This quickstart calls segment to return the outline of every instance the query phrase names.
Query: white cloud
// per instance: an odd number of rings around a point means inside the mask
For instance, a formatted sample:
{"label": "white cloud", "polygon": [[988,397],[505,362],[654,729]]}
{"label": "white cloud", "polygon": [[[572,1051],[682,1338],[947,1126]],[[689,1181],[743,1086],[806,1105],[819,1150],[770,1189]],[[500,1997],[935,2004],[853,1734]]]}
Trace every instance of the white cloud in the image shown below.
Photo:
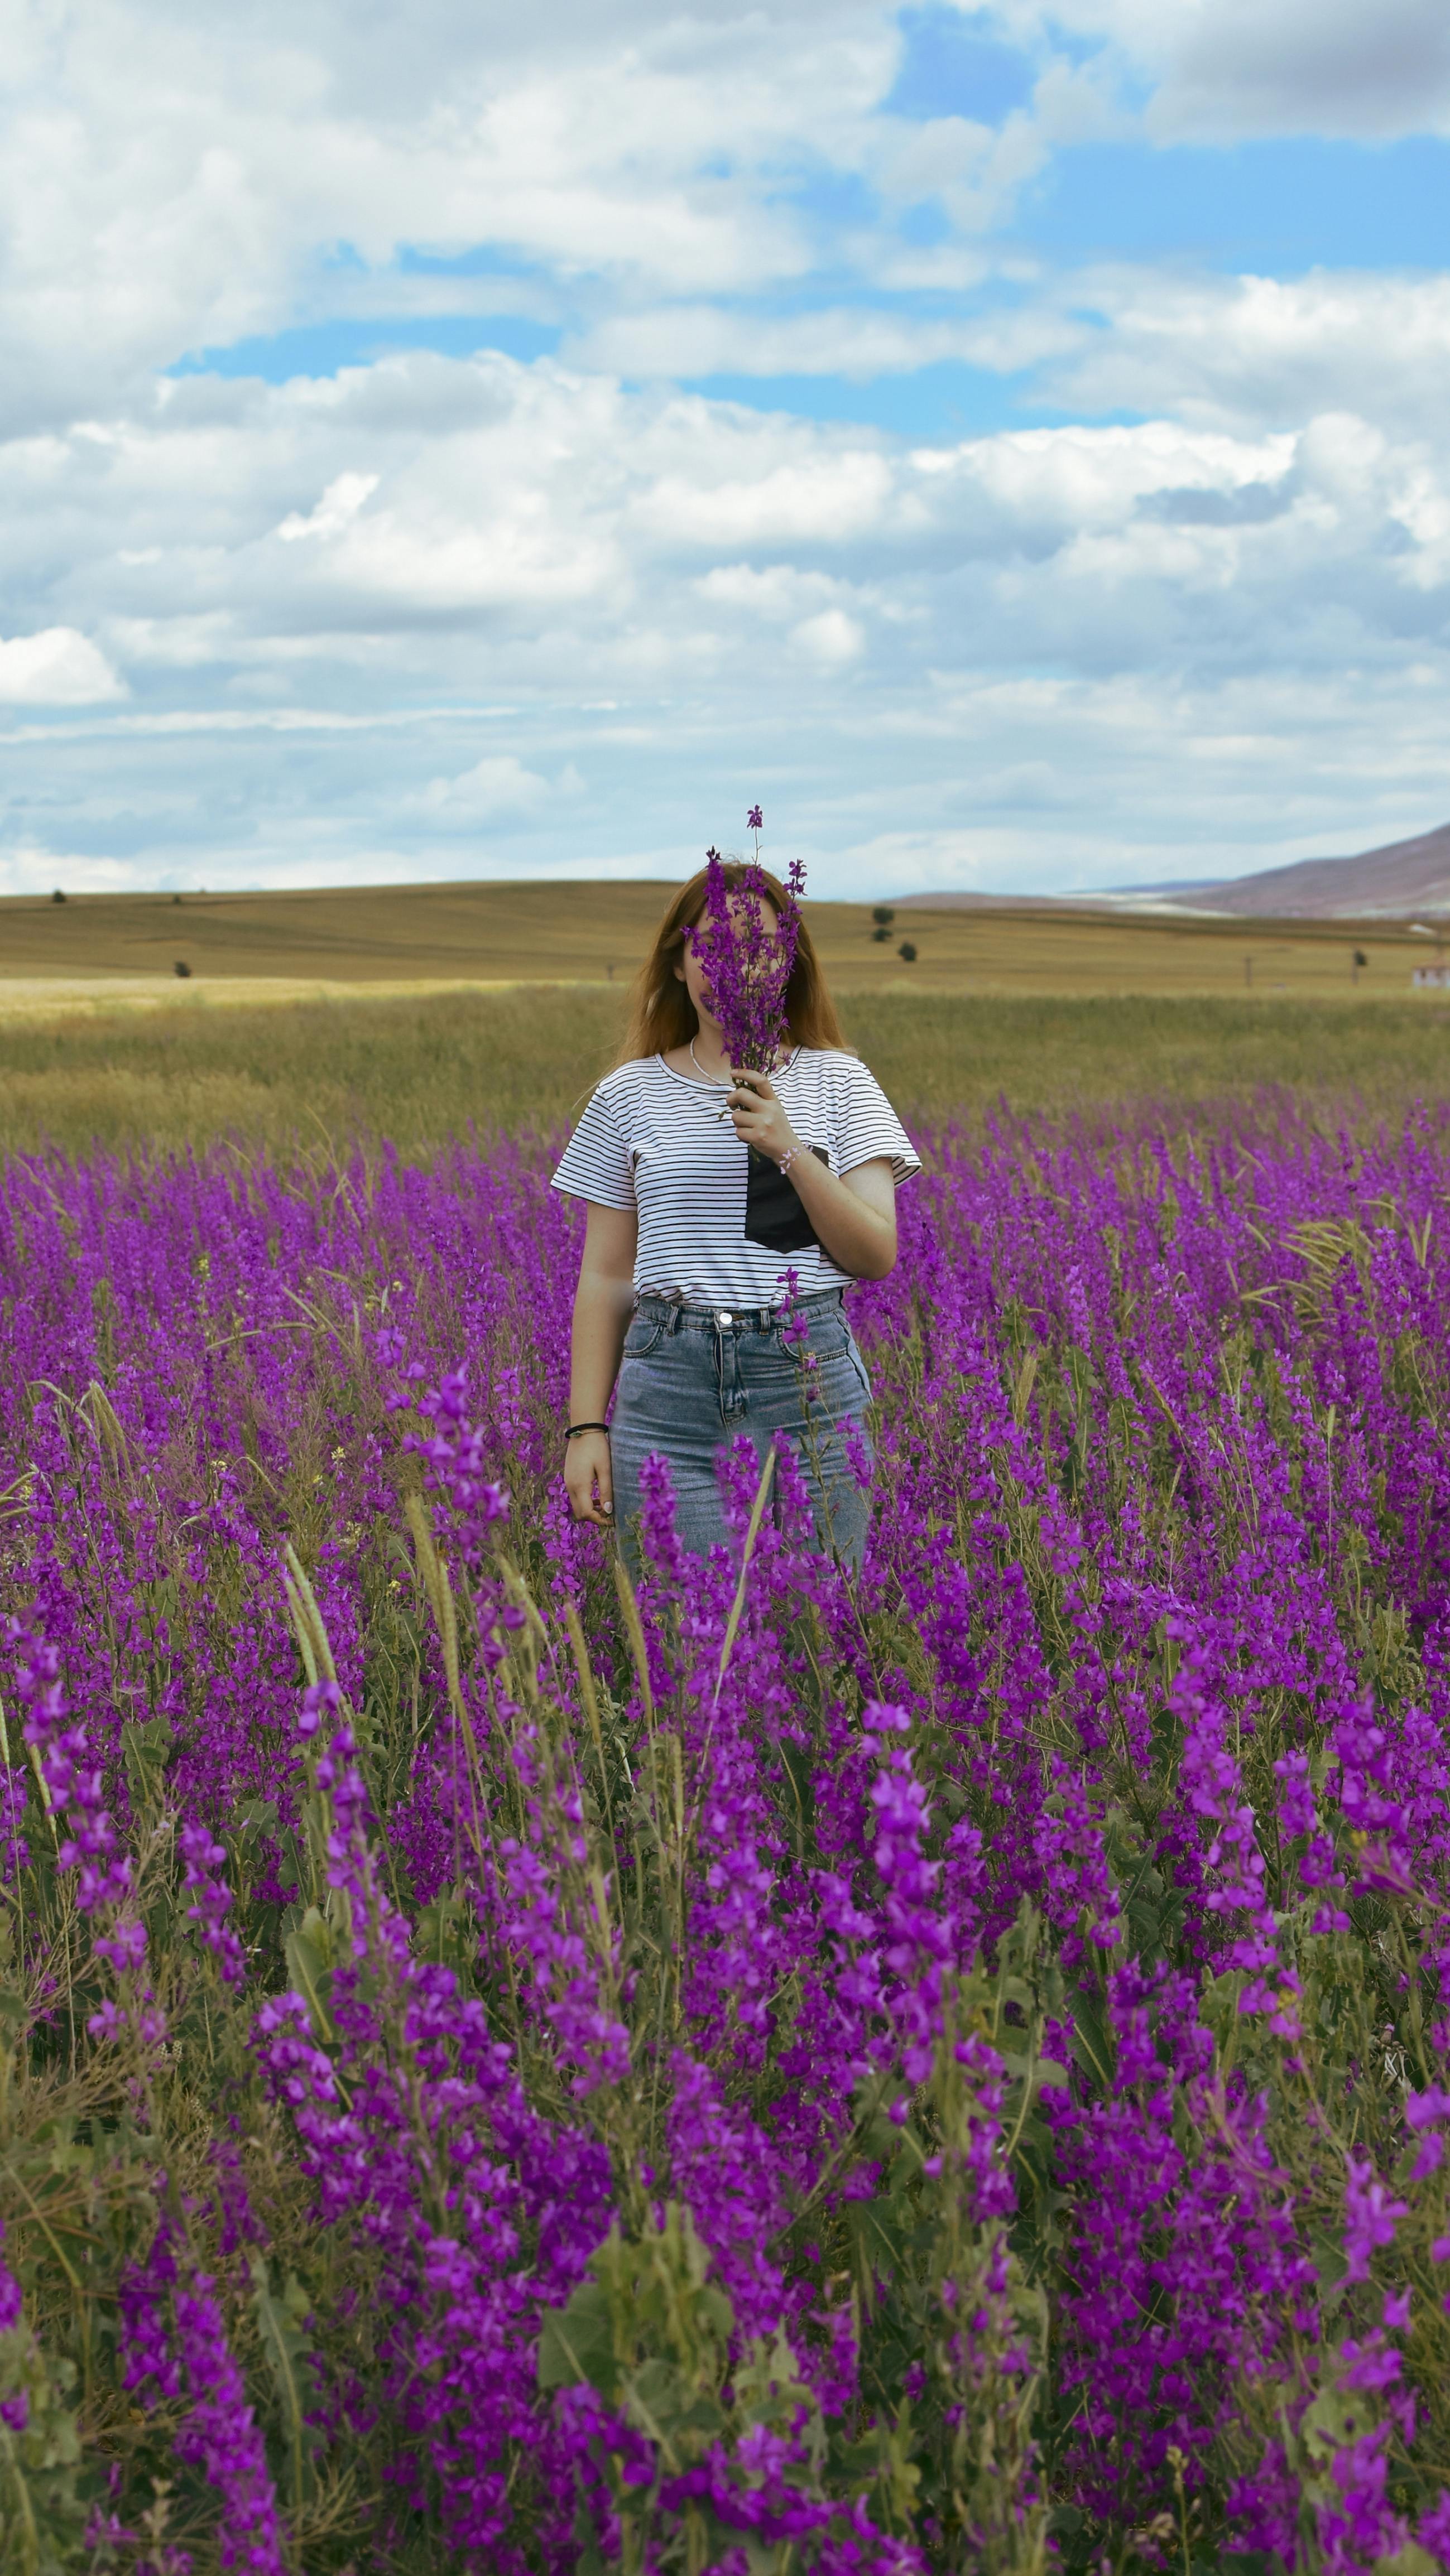
{"label": "white cloud", "polygon": [[[548,780],[525,767],[514,755],[486,756],[458,776],[432,778],[418,802],[426,813],[444,822],[473,823],[504,813],[533,811],[550,793]],[[569,792],[577,792],[577,772],[571,779]]]}
{"label": "white cloud", "polygon": [[838,608],[830,608],[802,621],[792,629],[792,641],[813,660],[826,667],[840,666],[857,660],[865,650],[866,636],[861,623]]}
{"label": "white cloud", "polygon": [[33,634],[0,640],[0,702],[25,705],[78,706],[120,699],[126,692],[105,657],[87,637],[69,626],[53,626]]}
{"label": "white cloud", "polygon": [[697,595],[713,609],[739,610],[777,625],[796,624],[798,635],[805,618],[833,613],[847,624],[856,624],[845,613],[862,596],[857,588],[819,572],[803,572],[791,565],[778,563],[762,568],[742,562],[714,567],[694,585]]}
{"label": "white cloud", "polygon": [[570,352],[578,362],[628,376],[674,379],[728,372],[750,376],[831,374],[856,382],[949,359],[974,357],[981,341],[981,326],[972,320],[926,320],[869,309],[837,307],[782,319],[765,319],[716,305],[658,307],[610,316]]}
{"label": "white cloud", "polygon": [[285,542],[338,536],[350,525],[377,486],[379,478],[374,474],[346,472],[332,480],[310,514],[289,513],[275,532]]}
{"label": "white cloud", "polygon": [[1222,139],[1303,133],[1372,138],[1450,130],[1450,23],[1437,0],[1267,0],[999,0],[999,12],[1026,42],[1043,42],[1053,26],[1105,44],[1139,85],[1151,83],[1148,123],[1159,139]]}
{"label": "white cloud", "polygon": [[[2,10],[8,76],[0,118],[0,313],[8,353],[0,415],[14,426],[47,425],[136,398],[151,371],[191,351],[344,311],[553,310],[577,288],[606,279],[617,293],[731,293],[807,273],[812,230],[779,182],[794,167],[860,167],[872,146],[872,110],[890,84],[897,37],[889,13],[871,0],[777,10],[768,41],[750,13],[705,8],[687,19],[652,5],[600,14],[552,6],[539,15],[426,4],[410,11],[405,45],[349,0],[202,20],[178,8],[111,0],[41,22],[18,0]],[[464,253],[483,241],[546,273],[529,296],[515,277],[465,284],[395,265],[400,245]]]}
{"label": "white cloud", "polygon": [[[591,865],[663,875],[712,839],[738,841],[746,803],[764,790],[772,826],[812,853],[823,889],[868,883],[893,830],[916,852],[1011,850],[1016,883],[1161,874],[1174,835],[1209,868],[1304,837],[1330,850],[1431,821],[1450,790],[1441,711],[1450,673],[1442,632],[1450,572],[1450,440],[1404,436],[1342,407],[1265,435],[1174,421],[1016,431],[927,447],[494,358],[460,364],[420,356],[316,386],[181,386],[111,435],[0,446],[0,589],[107,641],[145,702],[10,728],[6,786],[23,803],[60,802],[49,845],[125,853],[145,882],[205,860],[209,883],[582,865],[577,841],[585,779]],[[276,543],[289,509],[308,520],[350,476],[368,478],[367,500],[323,542]]]}
{"label": "white cloud", "polygon": [[1070,295],[1097,317],[1073,322],[1060,288],[1058,356],[1045,367],[1040,390],[1058,406],[1091,414],[1116,410],[1163,411],[1239,430],[1249,424],[1282,429],[1328,410],[1356,410],[1402,434],[1409,425],[1439,434],[1450,400],[1450,276],[1314,271],[1302,278],[1176,276],[1147,269],[1115,269],[1074,280]]}
{"label": "white cloud", "polygon": [[94,855],[59,854],[34,841],[23,841],[8,847],[0,842],[0,893],[22,895],[60,890],[66,894],[123,890],[130,881],[130,871],[120,862],[95,859]]}
{"label": "white cloud", "polygon": [[[130,870],[257,882],[475,864],[666,872],[711,837],[730,842],[756,792],[841,883],[899,863],[1066,869],[1091,842],[1096,880],[1179,837],[1224,852],[1326,832],[1330,848],[1450,811],[1440,712],[1450,671],[1450,281],[1439,275],[1234,276],[1145,261],[1085,270],[993,235],[1066,142],[1310,130],[1375,136],[1445,124],[1450,52],[1443,1],[1075,0],[1001,0],[994,16],[1031,57],[1032,100],[996,124],[882,113],[907,38],[886,0],[776,0],[768,20],[734,0],[503,7],[419,0],[407,28],[351,0],[274,0],[205,20],[171,0],[96,0],[68,14],[0,0],[8,79],[0,110],[0,585],[13,640],[0,646],[0,694],[25,712],[7,731],[8,843]],[[188,351],[322,321],[354,329],[493,315],[559,330],[561,353],[532,364],[404,352],[289,381],[157,374]],[[817,379],[800,410],[888,411],[849,390],[950,366],[1031,380],[1056,426],[973,432],[1001,411],[968,383],[961,432],[928,438],[680,396],[682,375]]]}
{"label": "white cloud", "polygon": [[1450,122],[1450,16],[1436,0],[1299,0],[1213,0],[1213,6],[1167,12],[1169,42],[1163,82],[1149,114],[1158,134],[1216,138],[1249,134],[1323,133],[1375,137],[1419,131]]}
{"label": "white cloud", "polygon": [[633,516],[644,532],[669,544],[711,548],[789,541],[839,543],[864,534],[880,520],[891,493],[894,474],[886,456],[847,439],[792,435],[791,443],[804,452],[786,462],[765,461],[761,453],[768,443],[751,429],[730,444],[756,446],[755,473],[717,475],[711,472],[711,451],[721,443],[707,435],[698,441],[695,471],[663,473],[641,497]]}
{"label": "white cloud", "polygon": [[[539,835],[569,761],[597,786],[593,745],[603,738],[643,783],[787,727],[827,777],[839,769],[837,691],[849,672],[857,759],[871,731],[901,740],[943,673],[970,667],[995,685],[1023,669],[1049,669],[1096,688],[1127,672],[1206,689],[1266,667],[1311,672],[1337,704],[1352,670],[1436,658],[1447,583],[1450,441],[1400,436],[1341,407],[1291,430],[1249,435],[1175,421],[1014,431],[928,448],[535,366],[419,358],[354,372],[325,387],[180,385],[101,444],[89,435],[0,447],[0,589],[34,603],[33,626],[101,636],[148,693],[144,707],[86,720],[125,807],[127,778],[173,779],[195,799],[194,832],[215,830],[213,779],[238,780],[275,845],[289,797],[362,855],[370,800],[426,832],[483,817]],[[305,774],[242,751],[243,740],[294,733],[319,745]],[[331,518],[324,542],[275,543],[290,506],[301,520]],[[24,762],[54,781],[53,734],[40,724]],[[328,856],[323,835],[298,828],[295,866]],[[962,756],[949,729],[930,754],[941,776]],[[234,863],[253,879],[266,854],[242,843]],[[1011,775],[1033,797],[1032,762],[1019,752]],[[474,709],[494,707],[482,758]],[[1120,741],[1116,776],[1137,776]]]}

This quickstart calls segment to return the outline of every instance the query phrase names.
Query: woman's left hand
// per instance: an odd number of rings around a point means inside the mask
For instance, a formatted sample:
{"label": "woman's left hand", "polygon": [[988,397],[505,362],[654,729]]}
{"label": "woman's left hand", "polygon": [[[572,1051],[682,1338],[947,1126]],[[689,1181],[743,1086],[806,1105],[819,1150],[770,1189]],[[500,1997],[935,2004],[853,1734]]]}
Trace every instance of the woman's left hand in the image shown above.
{"label": "woman's left hand", "polygon": [[764,1072],[738,1076],[728,1104],[737,1137],[777,1164],[797,1140],[785,1110]]}

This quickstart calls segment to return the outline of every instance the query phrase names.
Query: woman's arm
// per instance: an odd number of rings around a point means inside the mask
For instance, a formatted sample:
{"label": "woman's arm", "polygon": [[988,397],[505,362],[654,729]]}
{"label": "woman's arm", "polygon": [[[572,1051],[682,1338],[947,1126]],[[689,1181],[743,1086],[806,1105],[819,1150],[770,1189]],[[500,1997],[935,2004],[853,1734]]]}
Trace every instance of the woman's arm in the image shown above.
{"label": "woman's arm", "polygon": [[795,1137],[785,1110],[764,1074],[749,1076],[753,1089],[732,1094],[731,1111],[737,1135],[778,1163],[793,1145],[801,1149],[793,1155],[788,1174],[823,1248],[839,1268],[856,1278],[885,1278],[895,1265],[897,1247],[894,1176],[889,1158],[877,1158],[857,1166],[844,1176],[836,1176]]}
{"label": "woman's arm", "polygon": [[890,1158],[874,1159],[839,1177],[807,1149],[793,1162],[787,1177],[794,1185],[824,1250],[840,1269],[857,1278],[885,1279],[895,1265],[898,1250],[894,1176]]}
{"label": "woman's arm", "polygon": [[[637,1233],[637,1213],[590,1202],[588,1206],[585,1244],[574,1304],[571,1343],[570,1422],[603,1422],[612,1393],[633,1301],[633,1278]],[[602,1431],[571,1438],[565,1445],[564,1479],[574,1517],[606,1526],[612,1518],[613,1494],[609,1439]]]}

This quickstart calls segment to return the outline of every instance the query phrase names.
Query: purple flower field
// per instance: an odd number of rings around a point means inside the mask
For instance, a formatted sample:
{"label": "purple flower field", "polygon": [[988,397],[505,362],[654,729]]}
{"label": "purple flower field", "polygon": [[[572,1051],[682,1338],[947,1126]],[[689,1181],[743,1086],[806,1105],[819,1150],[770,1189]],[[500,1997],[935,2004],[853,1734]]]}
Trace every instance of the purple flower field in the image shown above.
{"label": "purple flower field", "polygon": [[1450,2565],[1450,1455],[1450,1130],[1428,1117],[1372,1148],[1246,1110],[1196,1137],[942,1139],[902,1204],[902,1263],[852,1304],[880,1403],[878,1509],[864,1577],[845,1580],[801,1552],[801,1478],[786,1454],[754,1531],[758,1460],[732,1459],[733,1557],[682,1561],[658,1478],[638,1598],[562,1512],[558,1439],[578,1226],[533,1150],[289,1172],[224,1151],[201,1163],[12,1163],[0,1188],[0,1528],[8,1631],[0,1693],[0,2568],[316,2576],[994,2571],[1423,2570]]}

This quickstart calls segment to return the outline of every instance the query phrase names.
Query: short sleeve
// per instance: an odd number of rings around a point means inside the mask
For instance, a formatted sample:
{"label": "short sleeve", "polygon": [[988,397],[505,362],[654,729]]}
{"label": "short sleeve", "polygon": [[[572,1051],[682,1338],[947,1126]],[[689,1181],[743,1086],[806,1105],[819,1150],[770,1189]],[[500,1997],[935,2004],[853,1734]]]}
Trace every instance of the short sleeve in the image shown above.
{"label": "short sleeve", "polygon": [[839,1171],[843,1174],[874,1159],[889,1158],[897,1185],[919,1172],[922,1166],[901,1123],[877,1080],[859,1060],[846,1058],[847,1070],[840,1095],[836,1138]]}
{"label": "short sleeve", "polygon": [[562,1193],[615,1209],[632,1209],[637,1205],[632,1166],[627,1140],[613,1105],[602,1086],[591,1098],[552,1178],[551,1187]]}

